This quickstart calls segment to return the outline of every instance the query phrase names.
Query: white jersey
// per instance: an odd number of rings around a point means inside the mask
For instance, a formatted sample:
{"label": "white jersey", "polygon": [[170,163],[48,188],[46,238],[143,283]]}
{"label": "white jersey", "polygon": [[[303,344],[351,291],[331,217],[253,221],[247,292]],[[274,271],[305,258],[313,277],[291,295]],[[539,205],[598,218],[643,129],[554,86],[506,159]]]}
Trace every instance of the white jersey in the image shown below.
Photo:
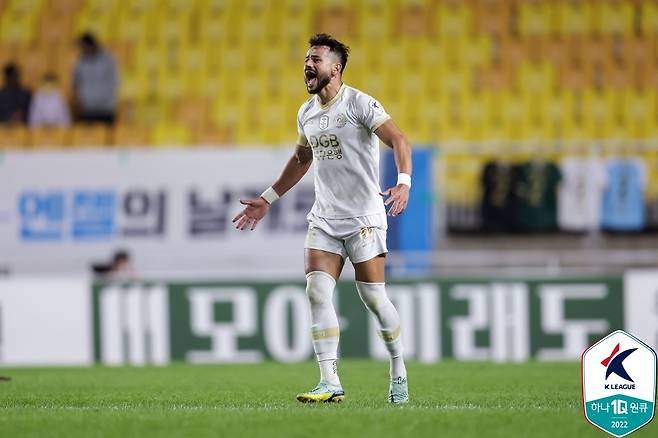
{"label": "white jersey", "polygon": [[605,162],[597,157],[583,158],[570,157],[562,160],[561,166],[562,180],[559,191],[558,204],[558,222],[561,229],[571,231],[579,231],[594,230],[599,228],[603,194],[607,181]]}
{"label": "white jersey", "polygon": [[343,84],[334,98],[325,105],[321,104],[318,96],[312,96],[301,107],[298,113],[298,144],[312,147],[315,164],[315,202],[311,212],[317,216],[332,219],[340,219],[371,215],[385,212],[379,184],[379,139],[373,132],[391,117],[375,99],[356,89]]}

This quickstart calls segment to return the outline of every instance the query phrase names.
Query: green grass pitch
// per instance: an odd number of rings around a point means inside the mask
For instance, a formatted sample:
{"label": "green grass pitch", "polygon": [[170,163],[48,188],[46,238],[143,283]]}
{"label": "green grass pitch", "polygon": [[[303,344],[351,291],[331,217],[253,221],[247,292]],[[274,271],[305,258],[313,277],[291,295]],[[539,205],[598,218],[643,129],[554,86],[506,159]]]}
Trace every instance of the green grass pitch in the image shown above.
{"label": "green grass pitch", "polygon": [[[252,365],[228,365],[206,366],[177,364],[161,368],[65,368],[0,369],[0,376],[11,377],[9,381],[0,380],[0,437],[158,437],[169,436],[192,437],[367,437],[598,437],[609,436],[584,421],[581,404],[580,367],[577,363],[531,363],[516,365],[444,362],[434,365],[410,363],[408,367],[412,400],[407,406],[390,406],[386,401],[388,383],[387,364],[364,360],[343,360],[339,365],[347,400],[341,404],[304,405],[295,401],[294,394],[313,387],[318,378],[316,363],[287,365],[270,362]],[[654,421],[632,435],[638,437],[658,437],[658,422]]]}

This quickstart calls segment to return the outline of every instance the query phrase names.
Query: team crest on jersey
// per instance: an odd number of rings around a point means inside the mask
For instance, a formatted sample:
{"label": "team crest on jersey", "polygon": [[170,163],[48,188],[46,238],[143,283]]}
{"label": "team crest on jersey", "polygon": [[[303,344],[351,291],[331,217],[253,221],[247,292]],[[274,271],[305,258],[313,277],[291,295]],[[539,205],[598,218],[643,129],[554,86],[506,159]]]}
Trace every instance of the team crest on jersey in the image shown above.
{"label": "team crest on jersey", "polygon": [[328,115],[324,115],[320,117],[319,127],[322,131],[323,130],[327,129],[329,125],[329,117]]}
{"label": "team crest on jersey", "polygon": [[345,126],[347,122],[347,119],[345,115],[343,114],[338,114],[335,118],[334,122],[336,127],[339,128],[341,128]]}

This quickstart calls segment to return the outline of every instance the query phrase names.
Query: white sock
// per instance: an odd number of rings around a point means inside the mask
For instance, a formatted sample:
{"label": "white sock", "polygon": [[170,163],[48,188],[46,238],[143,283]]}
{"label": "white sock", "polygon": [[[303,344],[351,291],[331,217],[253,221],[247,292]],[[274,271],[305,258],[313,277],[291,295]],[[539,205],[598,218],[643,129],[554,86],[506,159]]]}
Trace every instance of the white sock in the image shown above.
{"label": "white sock", "polygon": [[400,332],[400,319],[397,311],[388,297],[385,290],[385,283],[371,283],[356,281],[357,290],[361,299],[369,310],[375,317],[378,322],[380,329],[380,334],[390,355],[390,377],[394,379],[399,377],[406,378],[407,375],[403,357],[403,350]]}
{"label": "white sock", "polygon": [[329,274],[319,271],[313,271],[307,274],[307,286],[306,290],[309,301],[311,318],[312,341],[319,365],[321,381],[336,385],[340,385],[337,369],[337,357],[339,337],[339,328],[337,316],[332,301],[332,297],[335,286],[335,280]]}
{"label": "white sock", "polygon": [[338,376],[337,367],[337,360],[333,359],[319,361],[319,364],[321,376],[321,381],[323,381],[333,385],[340,385],[340,381]]}

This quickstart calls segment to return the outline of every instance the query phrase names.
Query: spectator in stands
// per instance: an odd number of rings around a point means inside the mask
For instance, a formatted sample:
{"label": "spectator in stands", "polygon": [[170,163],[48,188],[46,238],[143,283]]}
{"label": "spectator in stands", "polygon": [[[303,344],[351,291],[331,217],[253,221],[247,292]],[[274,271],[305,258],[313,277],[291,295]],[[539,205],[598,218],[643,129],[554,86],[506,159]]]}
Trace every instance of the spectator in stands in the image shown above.
{"label": "spectator in stands", "polygon": [[25,123],[27,120],[28,110],[30,103],[30,91],[25,88],[21,85],[19,68],[14,63],[7,63],[4,68],[4,82],[3,86],[0,90],[0,123],[14,124],[15,123]]}
{"label": "spectator in stands", "polygon": [[118,74],[115,62],[109,53],[102,48],[92,33],[85,33],[78,39],[81,55],[74,70],[73,87],[79,120],[86,122],[103,122],[112,125],[115,121],[118,83]]}
{"label": "spectator in stands", "polygon": [[54,126],[65,127],[70,126],[71,120],[69,109],[63,95],[58,86],[57,76],[54,73],[50,72],[44,75],[42,86],[35,92],[31,102],[28,122],[30,127]]}

